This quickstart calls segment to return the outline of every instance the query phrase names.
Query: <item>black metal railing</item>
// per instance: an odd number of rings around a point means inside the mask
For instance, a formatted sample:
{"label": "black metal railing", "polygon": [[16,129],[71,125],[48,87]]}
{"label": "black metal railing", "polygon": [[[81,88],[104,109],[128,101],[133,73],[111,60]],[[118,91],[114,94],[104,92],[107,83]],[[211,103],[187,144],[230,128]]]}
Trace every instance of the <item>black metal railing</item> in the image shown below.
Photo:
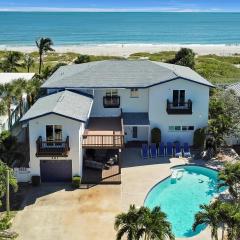
{"label": "black metal railing", "polygon": [[167,105],[166,110],[168,114],[192,114],[192,102],[193,101],[189,100],[186,102],[175,103],[171,102],[168,99],[167,101]]}
{"label": "black metal railing", "polygon": [[39,156],[44,157],[44,156],[47,157],[55,156],[56,157],[60,156],[67,157],[70,150],[69,143],[69,137],[67,137],[65,141],[43,141],[41,136],[37,138],[36,145],[37,148],[36,155],[38,158]]}

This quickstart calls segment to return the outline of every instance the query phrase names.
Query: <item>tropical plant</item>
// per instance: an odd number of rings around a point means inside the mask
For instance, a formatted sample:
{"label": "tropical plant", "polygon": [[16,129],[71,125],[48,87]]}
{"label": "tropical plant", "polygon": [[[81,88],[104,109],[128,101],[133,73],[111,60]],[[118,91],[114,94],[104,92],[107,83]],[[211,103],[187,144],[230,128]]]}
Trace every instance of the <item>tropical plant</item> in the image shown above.
{"label": "tropical plant", "polygon": [[52,49],[53,43],[53,41],[49,38],[40,38],[40,39],[36,41],[36,45],[38,49],[39,55],[39,74],[41,74],[41,72],[43,64],[43,55],[49,51],[54,51],[53,47]]}
{"label": "tropical plant", "polygon": [[159,144],[161,141],[161,132],[159,128],[153,128],[151,131],[151,142],[154,143]]}
{"label": "tropical plant", "polygon": [[15,95],[14,94],[14,88],[12,84],[10,83],[5,83],[7,84],[0,85],[0,95],[2,99],[3,103],[1,104],[5,104],[7,108],[8,116],[9,120],[11,116],[11,104],[13,103]]}
{"label": "tropical plant", "polygon": [[139,218],[139,213],[138,209],[136,209],[135,205],[131,205],[127,213],[122,213],[116,216],[115,223],[115,230],[117,230],[116,240],[121,240],[125,234],[126,236],[127,234],[127,239],[130,240],[135,240],[139,239],[137,237],[139,234],[139,222],[140,216]]}
{"label": "tropical plant", "polygon": [[202,149],[204,147],[206,134],[205,131],[207,130],[204,128],[200,128],[196,130],[195,129],[193,141],[194,142],[194,146]]}
{"label": "tropical plant", "polygon": [[223,228],[222,239],[224,236],[225,225],[227,228],[227,239],[230,240],[236,240],[240,239],[240,204],[239,202],[234,204],[225,202],[221,204],[220,209],[220,217],[222,221]]}
{"label": "tropical plant", "polygon": [[7,114],[7,106],[5,101],[1,100],[0,101],[0,116],[3,115]]}
{"label": "tropical plant", "polygon": [[238,97],[233,93],[235,92],[229,91],[215,90],[212,94],[209,105],[209,133],[215,138],[217,146],[220,147],[225,143],[224,138],[225,136],[233,134],[240,134],[240,110],[239,105],[240,101]]}
{"label": "tropical plant", "polygon": [[[9,172],[9,184],[15,192],[16,190],[17,192],[18,187],[16,178],[14,176],[13,170],[10,168],[4,163],[0,160],[0,198],[1,200],[3,196],[5,196],[7,189],[6,183],[7,169]],[[2,203],[0,199],[0,201],[0,206]]]}
{"label": "tropical plant", "polygon": [[222,187],[228,187],[229,192],[233,197],[235,200],[240,202],[240,162],[235,162],[237,163],[226,163],[223,170],[222,169],[219,173],[218,179],[219,177],[219,188]]}
{"label": "tropical plant", "polygon": [[141,207],[139,210],[139,214],[140,218],[139,222],[140,228],[138,232],[138,236],[140,240],[141,237],[146,240],[154,239],[163,240],[167,239],[174,240],[175,238],[172,232],[172,228],[170,223],[167,221],[167,217],[165,213],[162,212],[160,207],[156,207],[151,210],[150,209],[145,207]]}
{"label": "tropical plant", "polygon": [[27,81],[23,79],[18,79],[12,82],[14,98],[18,101],[19,107],[19,111],[21,117],[23,113],[23,94],[27,92],[26,91]]}
{"label": "tropical plant", "polygon": [[219,212],[220,207],[221,203],[220,201],[215,201],[208,205],[200,205],[201,212],[200,210],[195,216],[195,221],[192,228],[193,228],[193,231],[196,231],[196,229],[198,226],[203,224],[208,225],[211,229],[211,238],[215,240],[218,240],[218,229],[221,223],[221,220]]}
{"label": "tropical plant", "polygon": [[13,166],[12,165],[15,160],[22,161],[24,160],[24,157],[22,153],[19,149],[19,145],[17,141],[16,137],[12,136],[10,132],[8,131],[3,131],[0,135],[0,158],[3,162],[9,166]]}
{"label": "tropical plant", "polygon": [[152,210],[146,207],[142,207],[138,209],[133,205],[131,205],[128,212],[117,215],[115,222],[115,229],[118,231],[116,239],[119,240],[123,238],[125,234],[129,240],[140,240],[138,239],[152,240],[156,239],[161,240],[169,239],[173,240],[174,236],[172,233],[171,225],[166,218],[166,214],[161,211],[160,207],[156,207]]}
{"label": "tropical plant", "polygon": [[27,94],[27,98],[28,104],[29,107],[33,105],[33,104],[36,100],[39,93],[41,84],[42,84],[42,80],[38,78],[33,78],[32,80],[28,81],[26,86],[25,90]]}
{"label": "tropical plant", "polygon": [[26,54],[25,54],[23,58],[23,65],[27,70],[27,72],[29,72],[31,67],[35,66],[34,65],[34,58],[30,56],[32,55]]}
{"label": "tropical plant", "polygon": [[185,66],[190,68],[193,69],[195,68],[195,54],[192,49],[186,48],[181,48],[176,54],[174,59],[173,59],[168,62],[175,64]]}
{"label": "tropical plant", "polygon": [[88,55],[80,55],[76,58],[78,59],[75,59],[74,63],[77,64],[85,63],[90,62],[90,56]]}
{"label": "tropical plant", "polygon": [[22,66],[21,65],[19,62],[21,58],[22,54],[19,52],[14,51],[10,51],[8,52],[7,52],[2,62],[1,63],[1,69],[5,72],[18,72],[18,67]]}

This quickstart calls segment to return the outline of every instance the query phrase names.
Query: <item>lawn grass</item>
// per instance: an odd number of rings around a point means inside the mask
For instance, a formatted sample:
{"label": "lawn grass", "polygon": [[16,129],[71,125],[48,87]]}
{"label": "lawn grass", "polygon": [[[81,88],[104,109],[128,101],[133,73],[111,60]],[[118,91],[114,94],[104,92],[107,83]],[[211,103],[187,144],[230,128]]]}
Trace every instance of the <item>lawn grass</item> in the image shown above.
{"label": "lawn grass", "polygon": [[[215,84],[217,83],[222,84],[227,84],[235,82],[240,81],[240,68],[236,65],[240,65],[240,55],[236,55],[230,56],[223,56],[211,55],[197,56],[196,61],[195,70],[204,77],[211,82]],[[72,52],[62,53],[52,52],[48,52],[44,57],[44,67],[53,67],[59,63],[64,63],[68,64],[73,62],[80,54]],[[175,57],[176,52],[172,51],[162,51],[164,52],[152,53],[142,52],[131,54],[128,59],[132,60],[137,59],[146,58],[152,61],[158,61],[167,62]],[[123,57],[113,56],[98,56],[90,55],[90,61],[96,61],[114,59],[121,60],[125,59]],[[35,64],[34,66],[30,68],[30,72],[38,72],[39,63],[39,59],[38,52],[35,51],[29,54],[34,58]],[[6,53],[6,51],[0,51],[0,59],[2,59]],[[25,72],[27,71],[24,67],[19,67],[18,70],[20,72]]]}

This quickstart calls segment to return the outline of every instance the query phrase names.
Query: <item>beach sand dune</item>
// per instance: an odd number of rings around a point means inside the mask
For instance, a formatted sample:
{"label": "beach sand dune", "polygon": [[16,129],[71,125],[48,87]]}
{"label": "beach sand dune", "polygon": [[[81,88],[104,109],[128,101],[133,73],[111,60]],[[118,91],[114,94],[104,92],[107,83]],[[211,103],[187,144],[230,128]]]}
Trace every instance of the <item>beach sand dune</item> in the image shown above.
{"label": "beach sand dune", "polygon": [[[76,45],[54,46],[54,49],[59,53],[74,52],[84,54],[94,55],[117,56],[127,57],[133,53],[142,52],[147,52],[152,53],[164,51],[178,51],[180,48],[185,47],[193,49],[193,51],[199,55],[215,54],[222,56],[230,56],[236,54],[240,54],[240,45],[236,44],[237,45],[211,45],[189,44],[184,45],[176,44],[100,44],[98,45]],[[31,52],[37,50],[35,46],[0,46],[0,50],[11,50],[25,52]]]}

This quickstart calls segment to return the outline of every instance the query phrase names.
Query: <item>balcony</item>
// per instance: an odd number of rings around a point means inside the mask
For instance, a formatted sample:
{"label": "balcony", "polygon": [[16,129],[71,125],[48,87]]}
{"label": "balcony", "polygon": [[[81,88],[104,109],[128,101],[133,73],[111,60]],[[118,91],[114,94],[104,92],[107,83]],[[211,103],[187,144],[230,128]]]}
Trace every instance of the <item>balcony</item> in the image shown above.
{"label": "balcony", "polygon": [[168,99],[167,101],[167,106],[166,110],[168,114],[174,114],[179,115],[184,114],[182,115],[187,114],[192,114],[192,102],[193,101],[189,100],[186,102],[181,103],[177,104],[173,104],[173,102],[170,102]]}
{"label": "balcony", "polygon": [[120,106],[120,96],[104,96],[103,99],[103,104],[104,108],[119,108]]}
{"label": "balcony", "polygon": [[67,157],[70,150],[69,143],[69,137],[67,137],[65,141],[42,141],[42,137],[41,136],[37,139],[36,144],[37,149],[36,156],[39,157]]}
{"label": "balcony", "polygon": [[86,149],[119,149],[123,148],[124,144],[124,136],[122,119],[119,117],[98,117],[94,118],[90,118],[87,126],[83,135],[82,147]]}

